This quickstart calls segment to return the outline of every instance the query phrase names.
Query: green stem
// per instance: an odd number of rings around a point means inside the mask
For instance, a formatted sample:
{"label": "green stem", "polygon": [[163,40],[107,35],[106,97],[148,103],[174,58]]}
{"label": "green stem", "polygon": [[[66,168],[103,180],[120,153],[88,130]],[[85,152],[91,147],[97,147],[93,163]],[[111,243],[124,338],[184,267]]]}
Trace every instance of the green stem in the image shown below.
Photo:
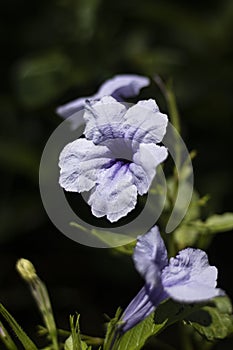
{"label": "green stem", "polygon": [[175,243],[173,237],[174,236],[173,233],[170,233],[168,236],[167,243],[168,241],[167,245],[168,243],[168,253],[169,257],[174,257],[177,253],[176,246],[175,248]]}
{"label": "green stem", "polygon": [[154,80],[160,89],[164,96],[166,100],[168,108],[170,118],[173,125],[179,133],[181,132],[180,119],[176,101],[175,96],[173,92],[172,86],[172,82],[171,79],[166,85],[163,81],[159,76],[155,76],[154,79]]}
{"label": "green stem", "polygon": [[57,337],[57,331],[55,322],[49,297],[47,289],[45,285],[36,274],[36,271],[33,265],[29,260],[21,258],[17,261],[16,267],[21,276],[28,284],[30,288],[32,294],[41,313],[46,327],[50,336],[52,343],[52,350],[59,350],[59,345]]}
{"label": "green stem", "polygon": [[190,335],[188,334],[186,329],[182,323],[180,323],[179,326],[179,330],[181,342],[181,346],[182,350],[194,350],[193,347],[190,337]]}
{"label": "green stem", "polygon": [[181,131],[180,118],[178,110],[175,96],[172,90],[172,85],[171,80],[167,85],[166,94],[165,96],[167,101],[169,114],[173,125],[180,134]]}
{"label": "green stem", "polygon": [[104,341],[104,339],[99,337],[94,337],[82,334],[80,334],[81,340],[85,341],[88,345],[103,345]]}
{"label": "green stem", "polygon": [[[173,172],[174,186],[171,193],[169,199],[170,206],[170,210],[171,214],[175,206],[179,185],[179,178],[178,174],[181,172],[182,166],[182,162],[181,145],[179,139],[179,135],[181,131],[180,117],[179,114],[176,101],[175,95],[173,92],[172,83],[171,79],[166,85],[158,75],[154,79],[156,83],[160,89],[166,100],[168,111],[172,126],[175,128],[171,128],[174,145],[174,162],[175,164]],[[168,245],[169,253],[171,257],[174,254],[176,254],[176,248],[174,244],[174,240],[172,236],[169,236]]]}
{"label": "green stem", "polygon": [[59,350],[59,346],[57,336],[57,331],[55,322],[51,305],[50,300],[47,289],[43,282],[42,282],[38,276],[35,277],[35,278],[31,280],[29,284],[32,294],[33,295],[36,302],[41,313],[46,327],[51,338],[52,343],[53,347],[53,350]]}
{"label": "green stem", "polygon": [[[168,109],[168,113],[172,124],[178,133],[179,134],[181,133],[181,129],[180,118],[176,101],[175,95],[173,92],[172,81],[170,80],[166,85],[163,81],[159,76],[155,76],[154,80],[160,89],[164,96],[166,100]],[[178,169],[181,165],[181,160],[180,147],[179,143],[176,139],[175,142],[175,149],[176,157],[175,162]]]}

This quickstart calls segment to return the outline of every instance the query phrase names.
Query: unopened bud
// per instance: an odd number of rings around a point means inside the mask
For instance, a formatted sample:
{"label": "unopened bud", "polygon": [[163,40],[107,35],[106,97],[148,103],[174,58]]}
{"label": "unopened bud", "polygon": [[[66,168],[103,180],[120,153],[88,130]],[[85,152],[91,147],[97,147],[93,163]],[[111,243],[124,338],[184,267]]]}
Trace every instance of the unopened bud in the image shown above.
{"label": "unopened bud", "polygon": [[21,259],[18,260],[16,264],[16,268],[23,279],[27,281],[28,282],[36,278],[37,277],[36,272],[36,271],[33,265],[29,260],[21,258]]}

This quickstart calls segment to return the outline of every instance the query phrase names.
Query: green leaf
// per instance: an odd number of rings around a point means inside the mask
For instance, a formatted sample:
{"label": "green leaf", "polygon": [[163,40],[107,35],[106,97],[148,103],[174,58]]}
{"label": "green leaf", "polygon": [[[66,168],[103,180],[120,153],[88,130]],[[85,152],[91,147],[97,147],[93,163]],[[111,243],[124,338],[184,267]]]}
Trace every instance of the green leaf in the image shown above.
{"label": "green leaf", "polygon": [[50,52],[46,52],[41,55],[36,56],[24,59],[17,65],[14,77],[15,78],[17,93],[21,103],[28,107],[39,107],[43,106],[64,92],[69,84],[70,77],[72,73],[72,65],[68,57],[61,52],[57,51],[52,51]]}
{"label": "green leaf", "polygon": [[201,213],[200,209],[200,205],[199,203],[200,197],[197,191],[194,190],[192,196],[190,204],[184,219],[185,222],[197,219],[199,218]]}
{"label": "green leaf", "polygon": [[127,332],[120,338],[116,341],[114,345],[113,350],[137,350],[141,349],[149,337],[150,337],[156,333],[156,328],[157,328],[154,323],[154,313],[153,313],[143,321]]}
{"label": "green leaf", "polygon": [[73,341],[72,334],[65,342],[64,346],[64,350],[91,350],[91,347],[88,347],[86,343],[82,341],[81,342],[78,346],[78,347],[75,346]]}
{"label": "green leaf", "polygon": [[0,324],[0,339],[8,350],[17,350],[17,348],[14,342],[9,334],[2,323],[1,321]]}
{"label": "green leaf", "polygon": [[201,307],[198,305],[186,305],[180,304],[168,299],[159,305],[155,312],[150,315],[143,321],[124,334],[124,335],[116,340],[112,350],[140,350],[144,345],[149,338],[158,334],[170,325],[178,321],[182,320],[195,310]]}
{"label": "green leaf", "polygon": [[91,350],[91,347],[88,347],[88,346],[85,342],[81,340],[81,336],[80,332],[79,321],[80,315],[75,316],[70,316],[70,321],[71,333],[70,337],[66,340],[64,347],[65,350]]}
{"label": "green leaf", "polygon": [[233,229],[233,213],[225,213],[221,215],[214,215],[210,217],[206,220],[205,225],[211,232],[225,232]]}
{"label": "green leaf", "polygon": [[80,334],[82,341],[83,341],[88,345],[96,346],[101,344],[101,346],[104,342],[104,339],[103,338],[90,336],[88,335]]}
{"label": "green leaf", "polygon": [[211,341],[219,339],[223,339],[229,335],[233,333],[233,325],[232,306],[229,298],[227,296],[223,297],[218,297],[213,300],[209,305],[203,307],[199,310],[189,315],[186,322],[190,325],[209,341]]}
{"label": "green leaf", "polygon": [[[90,229],[90,230],[74,222],[71,222],[70,225],[96,237],[108,247],[115,247],[120,249],[120,246],[126,245],[130,245],[132,242],[135,246],[135,242],[136,238],[132,237],[131,236],[105,230],[103,231],[95,229]],[[124,250],[121,251],[124,252]]]}
{"label": "green leaf", "polygon": [[184,304],[176,302],[171,299],[167,299],[159,305],[155,312],[154,318],[154,322],[157,327],[156,332],[155,334],[159,333],[161,330],[177,322],[182,320],[195,310],[197,310],[202,306],[199,304]]}
{"label": "green leaf", "polygon": [[191,201],[188,209],[181,225],[175,230],[174,235],[174,241],[176,242],[177,246],[178,249],[181,250],[188,246],[193,246],[195,243],[198,237],[198,233],[195,227],[191,226],[188,225],[190,221],[199,219],[201,213],[199,201],[200,201],[200,197],[197,191],[194,190],[193,192]]}
{"label": "green leaf", "polygon": [[211,216],[204,222],[203,222],[199,220],[192,222],[192,225],[196,227],[200,232],[202,234],[212,234],[229,231],[233,229],[233,213],[228,212],[221,215],[215,215]]}
{"label": "green leaf", "polygon": [[16,335],[19,339],[23,346],[25,350],[38,350],[36,346],[33,342],[22,329],[17,322],[11,315],[4,307],[1,303],[0,305],[0,312],[1,314],[8,323]]}
{"label": "green leaf", "polygon": [[111,349],[111,347],[114,341],[116,333],[116,329],[118,322],[119,324],[119,320],[122,310],[121,312],[121,308],[118,308],[116,312],[115,317],[108,322],[106,335],[105,338],[103,348],[103,350],[107,350]]}
{"label": "green leaf", "polygon": [[193,246],[195,243],[198,237],[198,233],[196,228],[194,227],[183,224],[175,230],[174,235],[174,239],[176,243],[178,250],[181,250],[188,246]]}
{"label": "green leaf", "polygon": [[[200,220],[199,221],[200,211],[200,206],[205,205],[206,201],[208,200],[208,196],[199,199],[198,194],[194,191],[193,197],[188,210],[182,224],[175,230],[174,235],[174,239],[177,244],[179,250],[184,248],[188,246],[192,246],[196,244],[200,248],[204,248],[206,245],[202,246],[201,241],[203,242],[204,236],[200,236],[203,235],[214,234],[228,231],[233,229],[233,213],[227,213],[220,215],[214,215],[209,217],[205,222]],[[208,239],[207,235],[205,239]],[[208,243],[208,241],[205,242]]]}

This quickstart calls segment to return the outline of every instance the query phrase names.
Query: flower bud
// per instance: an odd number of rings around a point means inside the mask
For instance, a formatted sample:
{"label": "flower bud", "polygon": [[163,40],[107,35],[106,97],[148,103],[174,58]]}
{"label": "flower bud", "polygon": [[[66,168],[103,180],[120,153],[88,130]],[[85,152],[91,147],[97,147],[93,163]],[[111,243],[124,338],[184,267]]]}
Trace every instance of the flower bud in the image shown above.
{"label": "flower bud", "polygon": [[36,278],[37,277],[36,272],[36,271],[33,265],[29,260],[21,258],[21,259],[18,260],[16,264],[16,268],[20,275],[25,281],[29,282]]}

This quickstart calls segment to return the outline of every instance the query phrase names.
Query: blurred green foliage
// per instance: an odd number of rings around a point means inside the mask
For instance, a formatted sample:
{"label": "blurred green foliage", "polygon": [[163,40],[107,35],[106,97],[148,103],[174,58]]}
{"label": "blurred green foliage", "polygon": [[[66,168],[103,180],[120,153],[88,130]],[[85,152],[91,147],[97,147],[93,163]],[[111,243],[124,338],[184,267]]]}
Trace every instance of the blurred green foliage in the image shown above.
{"label": "blurred green foliage", "polygon": [[[10,296],[9,303],[15,306],[13,289],[4,289],[7,282],[15,283],[11,279],[15,256],[27,251],[30,256],[36,255],[37,265],[41,264],[43,269],[58,277],[58,261],[63,261],[63,269],[67,274],[67,281],[74,278],[68,272],[77,256],[76,265],[89,253],[96,262],[95,267],[86,262],[86,267],[95,283],[102,273],[108,284],[108,269],[114,271],[115,283],[119,288],[128,283],[112,310],[123,301],[129,301],[126,291],[131,289],[128,273],[131,267],[118,269],[113,265],[120,262],[114,257],[101,263],[99,257],[109,258],[108,253],[95,252],[79,248],[71,248],[72,242],[68,243],[61,237],[57,239],[57,231],[49,222],[40,199],[38,181],[38,171],[41,153],[49,136],[61,120],[55,113],[56,107],[77,97],[92,94],[104,80],[118,73],[136,73],[152,77],[157,73],[167,80],[172,78],[180,112],[184,139],[190,150],[197,149],[197,156],[194,165],[196,187],[201,195],[211,194],[209,211],[219,213],[231,210],[232,182],[231,151],[232,147],[233,73],[233,2],[229,0],[196,1],[150,0],[52,0],[48,1],[2,0],[0,16],[1,63],[0,112],[1,117],[0,142],[1,186],[0,209],[0,224],[1,262],[5,267],[0,274],[2,291]],[[164,112],[166,104],[158,88],[154,84],[142,92],[141,97],[155,97]],[[230,240],[224,247],[224,257],[215,258],[223,261],[230,255]],[[218,240],[218,249],[212,248],[216,254],[222,244]],[[84,272],[79,272],[81,280],[86,278]],[[222,286],[231,289],[230,280],[227,286]],[[92,290],[91,281],[88,286]]]}
{"label": "blurred green foliage", "polygon": [[[209,167],[214,168],[216,176],[212,172],[197,181],[204,184],[208,192],[212,192],[216,202],[220,203],[227,196],[230,180],[228,173],[217,166],[226,156],[230,134],[228,130],[231,122],[232,100],[231,95],[233,80],[232,58],[233,12],[232,1],[193,2],[175,1],[143,1],[63,0],[41,1],[31,2],[27,0],[15,1],[2,2],[0,31],[2,52],[0,69],[2,78],[0,102],[0,109],[2,124],[0,155],[4,188],[1,198],[1,241],[11,231],[23,230],[40,225],[41,219],[29,224],[26,216],[16,227],[10,219],[12,212],[17,212],[22,205],[28,207],[27,202],[22,204],[22,198],[32,194],[28,200],[35,216],[40,217],[38,206],[39,198],[38,194],[36,177],[40,155],[47,137],[59,121],[54,112],[56,106],[73,98],[94,92],[100,83],[117,73],[131,72],[152,76],[158,74],[174,80],[176,93],[183,117],[183,123],[187,128],[187,142],[191,138],[191,146],[205,153],[199,161],[207,173]],[[222,186],[216,186],[215,177],[222,178]],[[151,89],[150,93],[161,99],[157,91]],[[221,210],[220,204],[215,204],[216,208]],[[209,160],[206,168],[205,156]]]}
{"label": "blurred green foliage", "polygon": [[[1,124],[0,158],[4,187],[1,199],[1,241],[11,234],[40,226],[43,215],[41,211],[37,185],[37,174],[41,152],[49,134],[60,121],[54,112],[56,106],[79,96],[93,93],[101,82],[117,73],[138,73],[152,77],[156,74],[162,75],[165,79],[172,78],[183,118],[187,142],[201,152],[197,172],[202,177],[196,181],[214,196],[213,206],[218,210],[222,210],[221,206],[228,195],[231,179],[222,162],[227,160],[226,156],[229,145],[232,104],[231,94],[233,82],[232,55],[233,15],[233,1],[192,2],[178,1],[146,1],[58,0],[36,2],[11,0],[2,2],[0,31],[2,52],[0,69],[2,78],[0,102]],[[146,91],[145,97],[154,96],[165,109],[164,101],[155,87]],[[28,220],[21,207],[30,208],[31,213],[37,220]],[[14,212],[19,212],[17,226],[10,218]],[[222,182],[221,186],[217,186],[216,178]]]}

